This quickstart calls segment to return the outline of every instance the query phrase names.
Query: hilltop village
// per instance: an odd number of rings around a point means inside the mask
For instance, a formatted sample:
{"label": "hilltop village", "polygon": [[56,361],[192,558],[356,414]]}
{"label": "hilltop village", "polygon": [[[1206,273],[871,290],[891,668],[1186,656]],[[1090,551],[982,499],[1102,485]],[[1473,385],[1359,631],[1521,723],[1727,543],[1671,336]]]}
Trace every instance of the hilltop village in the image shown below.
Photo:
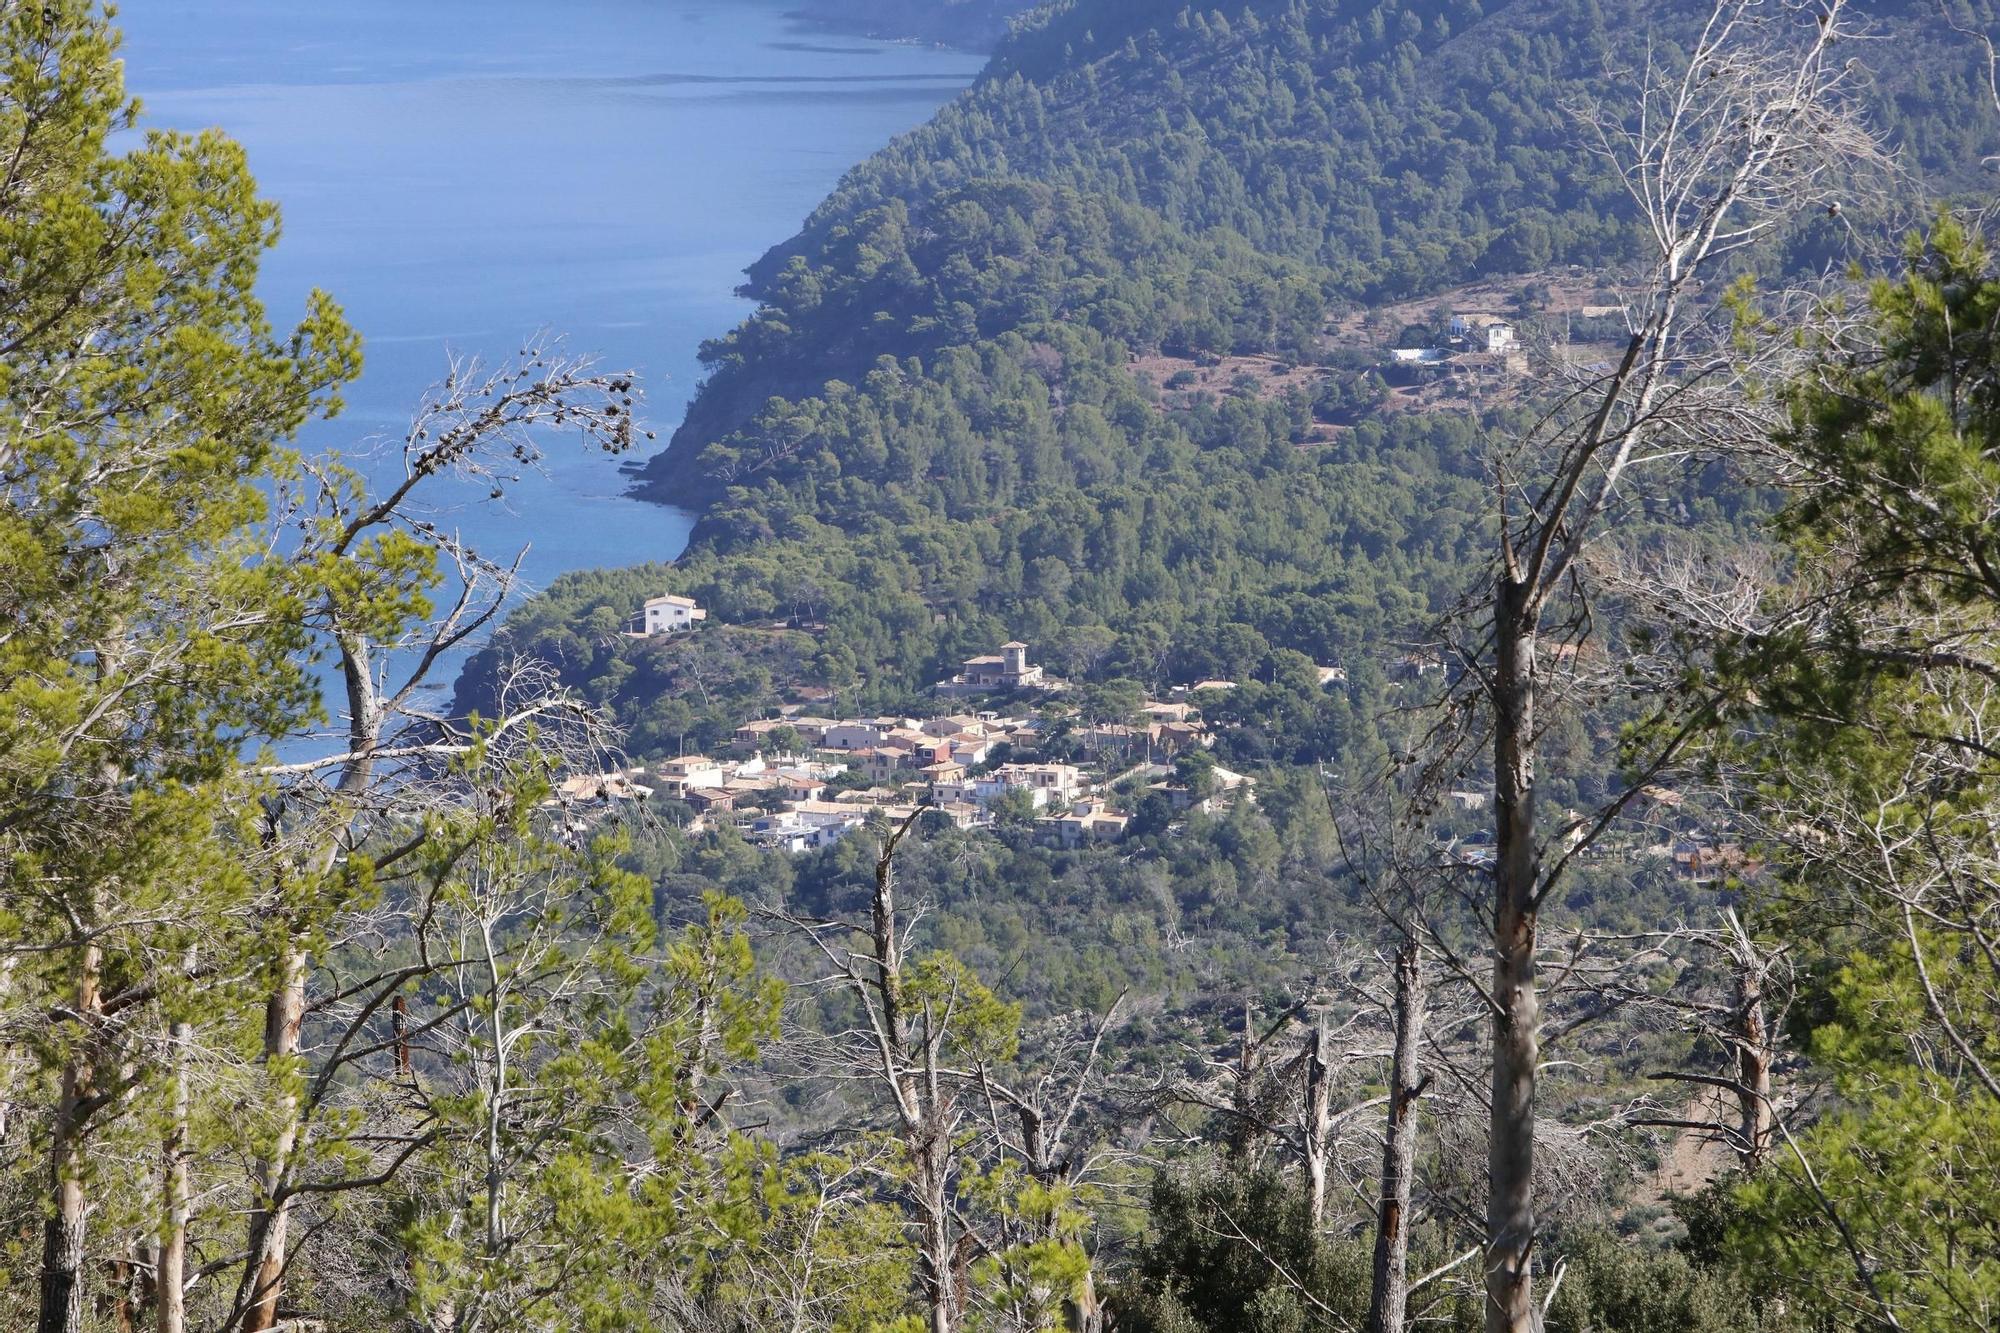
{"label": "hilltop village", "polygon": [[[1258,778],[1218,763],[1213,750],[1226,727],[1205,716],[1238,683],[1206,678],[1169,687],[1166,698],[1137,698],[1125,721],[1086,720],[1070,698],[1077,687],[1032,660],[1030,644],[1012,640],[968,659],[931,689],[937,706],[924,715],[826,716],[832,692],[808,686],[737,726],[724,744],[611,771],[569,776],[548,801],[578,834],[632,802],[679,803],[676,819],[692,835],[729,827],[750,844],[778,852],[807,853],[831,846],[859,830],[901,822],[922,809],[940,825],[963,829],[1026,827],[1046,847],[1068,850],[1116,844],[1135,834],[1175,831],[1190,813],[1214,816],[1257,801]],[[1676,880],[1702,883],[1751,872],[1753,864],[1727,833],[1683,812],[1678,791],[1647,785],[1632,804],[1651,832],[1626,849],[1645,859],[1666,862]],[[694,598],[668,593],[648,598],[623,633],[631,639],[681,640],[717,623]],[[1493,793],[1487,787],[1446,792],[1447,804],[1468,822],[1465,829],[1439,832],[1440,854],[1463,865],[1491,864],[1491,839],[1477,827]],[[1444,669],[1435,654],[1404,651],[1387,664],[1395,679],[1421,685]],[[1349,676],[1342,665],[1315,666],[1321,687],[1343,685]],[[1551,661],[1573,662],[1576,645],[1553,646]]]}
{"label": "hilltop village", "polygon": [[[978,828],[1004,821],[1031,824],[1045,843],[1068,848],[1119,841],[1136,821],[1176,819],[1193,810],[1211,814],[1255,798],[1256,778],[1219,766],[1208,752],[1215,738],[1201,714],[1200,699],[1235,688],[1232,681],[1204,680],[1173,688],[1167,700],[1143,699],[1128,722],[1079,724],[1060,703],[1070,684],[1029,661],[1029,645],[1009,641],[996,652],[966,659],[957,673],[935,685],[939,708],[932,716],[826,717],[793,702],[738,727],[729,746],[713,754],[689,754],[613,772],[572,776],[550,798],[578,830],[626,802],[659,798],[683,803],[691,813],[690,832],[732,824],[750,843],[795,853],[824,848],[876,820],[901,821],[923,807],[956,828]],[[634,637],[688,632],[708,614],[687,597],[660,596],[645,603]],[[1328,667],[1326,680],[1341,678],[1340,668]]]}

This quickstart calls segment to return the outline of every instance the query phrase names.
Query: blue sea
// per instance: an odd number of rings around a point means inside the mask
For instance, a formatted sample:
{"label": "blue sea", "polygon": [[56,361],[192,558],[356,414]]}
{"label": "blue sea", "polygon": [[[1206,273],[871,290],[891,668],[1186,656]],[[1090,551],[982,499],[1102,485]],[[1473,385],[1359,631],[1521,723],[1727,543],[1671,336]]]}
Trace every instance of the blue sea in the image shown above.
{"label": "blue sea", "polygon": [[[262,190],[283,208],[283,240],[265,262],[259,288],[280,326],[296,318],[312,286],[331,291],[366,338],[366,370],[338,421],[316,428],[306,442],[361,457],[400,437],[418,395],[442,375],[447,351],[501,359],[543,331],[615,369],[636,371],[646,401],[642,422],[666,441],[697,382],[697,346],[733,326],[749,308],[734,292],[746,264],[790,234],[848,167],[930,115],[970,82],[982,61],[965,53],[826,35],[788,20],[781,0],[133,0],[121,7],[127,79],[150,125],[192,130],[217,125],[245,145]],[[566,570],[672,558],[683,549],[693,515],[627,498],[617,459],[556,446],[541,477],[510,487],[500,506],[468,492],[449,518],[487,554],[509,560],[524,547],[526,582],[539,587]],[[398,465],[392,448],[371,466]]]}

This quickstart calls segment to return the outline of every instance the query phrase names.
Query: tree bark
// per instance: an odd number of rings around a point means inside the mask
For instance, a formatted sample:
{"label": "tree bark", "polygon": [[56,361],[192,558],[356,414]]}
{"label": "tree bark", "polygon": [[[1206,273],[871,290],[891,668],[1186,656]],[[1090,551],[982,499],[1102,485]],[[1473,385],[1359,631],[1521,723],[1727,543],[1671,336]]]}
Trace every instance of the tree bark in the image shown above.
{"label": "tree bark", "polygon": [[504,1211],[506,1171],[502,1132],[508,1108],[509,1080],[508,1043],[505,1029],[507,994],[496,952],[491,920],[481,920],[480,925],[488,987],[488,1039],[493,1047],[484,1138],[486,1202],[486,1260],[495,1265],[502,1258],[505,1240]]}
{"label": "tree bark", "polygon": [[[259,1205],[252,1213],[248,1232],[249,1252],[235,1304],[242,1312],[241,1333],[267,1333],[276,1326],[286,1266],[291,1195],[286,1189],[304,1130],[305,1107],[299,1090],[298,1071],[284,1068],[299,1054],[309,960],[302,939],[295,935],[286,940],[277,984],[267,1000],[264,1051],[266,1068],[283,1068],[276,1107],[281,1129],[259,1171]],[[348,736],[351,757],[341,770],[335,789],[337,800],[357,800],[369,789],[386,716],[376,692],[370,648],[365,638],[337,633],[349,713]],[[344,823],[330,837],[317,860],[316,877],[332,873],[350,834]]]}
{"label": "tree bark", "polygon": [[185,1266],[187,1231],[190,1209],[189,1175],[187,1162],[190,1109],[188,1055],[193,1026],[184,1019],[175,1023],[171,1032],[172,1060],[170,1125],[163,1145],[164,1201],[164,1223],[159,1245],[155,1284],[157,1292],[156,1333],[185,1333]]}
{"label": "tree bark", "polygon": [[107,1303],[116,1333],[136,1333],[137,1311],[142,1307],[145,1296],[142,1284],[136,1280],[136,1273],[143,1261],[143,1255],[114,1260],[111,1264],[112,1293]]}
{"label": "tree bark", "polygon": [[[287,1255],[288,1228],[291,1199],[285,1188],[300,1135],[300,1100],[293,1071],[284,1072],[277,1107],[281,1128],[259,1175],[260,1205],[250,1218],[251,1252],[238,1302],[244,1311],[241,1327],[245,1333],[266,1333],[275,1327]],[[282,961],[282,980],[267,1001],[264,1052],[267,1066],[284,1066],[298,1053],[304,1006],[306,956],[301,948],[289,943]]]}
{"label": "tree bark", "polygon": [[920,1028],[921,1051],[903,1002],[904,943],[897,918],[893,863],[895,852],[915,816],[888,840],[877,863],[871,907],[871,931],[876,977],[879,1055],[896,1100],[912,1165],[912,1197],[919,1223],[919,1282],[926,1299],[928,1333],[954,1333],[959,1328],[964,1300],[961,1265],[952,1220],[949,1191],[951,1138],[936,1059],[939,1036],[926,1012]]}
{"label": "tree bark", "polygon": [[1531,588],[1505,573],[1496,587],[1494,713],[1497,860],[1495,865],[1493,1007],[1493,1059],[1489,1140],[1489,1190],[1485,1263],[1485,1333],[1534,1333],[1531,1263],[1535,1232],[1533,1188],[1539,1024],[1539,1002],[1536,964],[1539,852],[1536,840],[1535,703],[1536,618]]}
{"label": "tree bark", "polygon": [[[87,1206],[80,1182],[71,1174],[56,1184],[54,1211],[46,1221],[40,1283],[40,1312],[36,1333],[77,1333],[82,1324],[84,1292],[80,1274],[84,1262]],[[73,1171],[73,1144],[65,1142],[52,1148],[59,1172]]]}
{"label": "tree bark", "polygon": [[1737,1051],[1737,1095],[1740,1115],[1738,1155],[1744,1171],[1757,1171],[1768,1155],[1774,1135],[1770,1040],[1763,1004],[1762,982],[1755,969],[1754,957],[1738,968],[1734,1040]]}
{"label": "tree bark", "polygon": [[924,1126],[924,1138],[917,1143],[917,1180],[921,1221],[920,1280],[928,1308],[930,1333],[954,1333],[959,1297],[956,1247],[951,1233],[949,1203],[941,1127],[932,1122]]}
{"label": "tree bark", "polygon": [[1422,1072],[1422,1036],[1425,1019],[1426,985],[1418,943],[1413,939],[1405,939],[1395,958],[1395,1041],[1390,1078],[1390,1096],[1385,1133],[1371,1289],[1371,1304],[1366,1326],[1368,1333],[1402,1333],[1405,1325],[1408,1293],[1408,1228],[1417,1139],[1416,1104],[1429,1082]]}
{"label": "tree bark", "polygon": [[[14,1097],[16,1089],[16,1067],[15,1052],[12,1045],[0,1045],[0,1149],[4,1149],[13,1123]],[[13,985],[18,959],[17,955],[9,954],[0,960],[0,1014],[10,1007],[13,997]]]}
{"label": "tree bark", "polygon": [[89,1203],[83,1184],[83,1139],[87,1120],[94,1109],[97,1020],[101,1010],[101,952],[95,943],[82,946],[76,966],[73,999],[82,1034],[64,1066],[59,1100],[49,1148],[50,1212],[45,1220],[37,1333],[80,1333],[84,1309],[83,1267],[85,1262]]}
{"label": "tree bark", "polygon": [[1325,1013],[1315,1014],[1312,1043],[1308,1053],[1305,1098],[1304,1152],[1309,1185],[1308,1214],[1315,1233],[1324,1225],[1329,1172],[1330,1036]]}

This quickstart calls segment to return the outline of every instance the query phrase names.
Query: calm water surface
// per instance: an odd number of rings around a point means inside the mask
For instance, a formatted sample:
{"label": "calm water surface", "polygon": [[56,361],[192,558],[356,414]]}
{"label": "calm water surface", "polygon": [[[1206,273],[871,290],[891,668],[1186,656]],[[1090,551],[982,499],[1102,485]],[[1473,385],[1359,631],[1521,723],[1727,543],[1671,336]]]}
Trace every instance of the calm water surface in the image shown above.
{"label": "calm water surface", "polygon": [[[732,294],[746,264],[792,231],[849,166],[928,116],[970,81],[981,61],[967,54],[825,36],[793,25],[778,0],[133,0],[122,7],[128,82],[153,125],[189,129],[218,125],[244,144],[263,191],[284,208],[284,239],[265,263],[260,288],[280,325],[295,319],[311,286],[332,291],[366,339],[366,371],[343,416],[308,441],[352,451],[400,437],[412,403],[441,374],[446,350],[503,358],[539,329],[557,332],[610,367],[635,369],[648,396],[646,423],[665,441],[695,386],[698,343],[731,327],[749,308]],[[530,548],[524,569],[535,587],[568,569],[672,558],[683,548],[692,516],[626,498],[614,461],[552,447],[548,478],[513,487],[503,508],[467,500],[453,518],[490,555]]]}

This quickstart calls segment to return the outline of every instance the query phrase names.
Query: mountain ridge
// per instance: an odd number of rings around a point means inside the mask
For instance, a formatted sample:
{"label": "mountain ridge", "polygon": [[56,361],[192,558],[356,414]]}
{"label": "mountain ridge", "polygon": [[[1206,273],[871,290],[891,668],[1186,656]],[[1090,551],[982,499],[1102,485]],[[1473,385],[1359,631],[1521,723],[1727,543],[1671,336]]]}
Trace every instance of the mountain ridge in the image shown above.
{"label": "mountain ridge", "polygon": [[[745,289],[761,303],[750,319],[703,347],[708,373],[681,429],[638,478],[649,497],[705,511],[673,579],[733,615],[769,615],[809,582],[826,630],[813,681],[861,704],[909,702],[958,657],[1016,637],[1056,648],[1106,640],[1092,670],[1147,681],[1285,673],[1276,655],[1346,662],[1436,610],[1473,550],[1484,501],[1477,440],[1510,425],[1506,398],[1451,416],[1375,415],[1383,379],[1370,357],[1326,344],[1329,318],[1479,280],[1509,282],[1531,327],[1540,276],[1575,265],[1613,284],[1642,250],[1621,186],[1598,167],[1565,108],[1594,93],[1615,102],[1625,85],[1608,77],[1694,21],[1691,3],[1655,10],[1622,0],[1459,0],[1424,7],[1372,0],[1254,0],[1231,16],[1117,0],[1062,0],[1022,19],[968,92],[848,174],[800,231],[751,267]],[[1981,62],[1912,4],[1877,7],[1922,57],[1885,90],[1886,125],[1939,180],[1997,134]],[[1314,367],[1312,386],[1271,394],[1255,383],[1172,401],[1133,367],[1156,357]],[[1766,257],[1775,267],[1821,269],[1844,258],[1852,231],[1804,215]]]}

